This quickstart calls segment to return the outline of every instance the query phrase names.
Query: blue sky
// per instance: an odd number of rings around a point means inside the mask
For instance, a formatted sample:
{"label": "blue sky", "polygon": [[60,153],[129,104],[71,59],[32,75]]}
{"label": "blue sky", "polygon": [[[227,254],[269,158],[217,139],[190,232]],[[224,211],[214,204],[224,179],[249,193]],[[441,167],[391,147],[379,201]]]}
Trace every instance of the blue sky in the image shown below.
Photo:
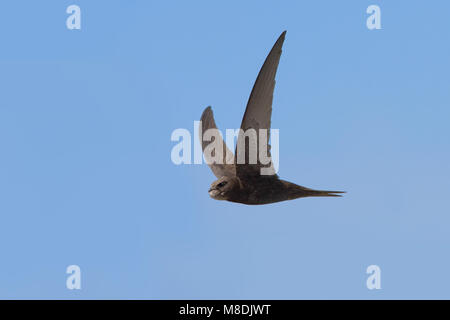
{"label": "blue sky", "polygon": [[[450,214],[448,196],[450,188],[450,55],[449,2],[379,1],[199,1],[7,1],[0,11],[0,218],[0,298],[125,299],[238,298],[269,299],[336,298],[378,299],[405,298],[448,298],[450,259],[448,255]],[[280,178],[313,188],[347,190],[344,198],[311,198],[255,207],[211,200],[206,192],[214,177],[206,165],[174,165],[170,160],[172,130],[179,128],[191,129],[205,107],[212,104],[219,128],[238,128],[254,80],[270,48],[283,30],[288,30],[278,73],[274,99],[272,126],[280,130]],[[66,267],[73,264],[81,266],[82,290],[66,289]],[[66,29],[66,8],[73,3],[81,7],[82,30]],[[381,268],[381,290],[366,289],[366,268],[374,263]],[[368,30],[366,8],[372,4],[380,5],[382,30]]]}

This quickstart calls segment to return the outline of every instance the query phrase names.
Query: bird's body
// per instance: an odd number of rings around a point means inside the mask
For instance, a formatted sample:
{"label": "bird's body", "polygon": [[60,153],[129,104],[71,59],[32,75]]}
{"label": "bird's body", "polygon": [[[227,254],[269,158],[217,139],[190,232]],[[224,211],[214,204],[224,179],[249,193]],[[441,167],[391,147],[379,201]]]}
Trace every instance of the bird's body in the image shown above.
{"label": "bird's body", "polygon": [[[210,196],[217,200],[224,200],[251,205],[266,204],[296,199],[296,198],[316,196],[340,196],[333,193],[339,193],[339,191],[327,191],[315,190],[303,187],[290,182],[279,179],[278,176],[262,176],[243,179],[236,177],[222,177],[211,185],[209,192]],[[227,184],[220,185],[225,182]]]}
{"label": "bird's body", "polygon": [[[218,161],[216,155],[208,154],[205,150],[209,144],[208,139],[204,140],[203,133],[209,130],[217,130],[211,107],[207,107],[201,117],[201,128],[200,139],[205,157],[211,169],[218,179],[212,183],[208,193],[213,199],[222,200],[250,205],[267,204],[304,197],[330,196],[338,198],[340,191],[326,191],[309,189],[280,179],[273,170],[273,166],[270,156],[270,151],[266,150],[271,162],[263,164],[259,158],[256,163],[248,161],[250,152],[250,143],[246,143],[244,137],[239,136],[236,151],[234,156],[223,141],[220,141],[223,148]],[[251,129],[258,132],[263,129],[267,131],[270,129],[273,94],[275,83],[275,77],[286,32],[283,32],[268,55],[258,75],[250,96],[241,126],[243,133]],[[261,142],[268,146],[269,137],[267,133],[267,141],[260,141],[261,136],[257,134],[257,146],[261,146]],[[273,174],[260,174],[264,169],[271,169]],[[245,159],[243,164],[237,159]],[[240,139],[244,139],[244,143],[240,144]]]}

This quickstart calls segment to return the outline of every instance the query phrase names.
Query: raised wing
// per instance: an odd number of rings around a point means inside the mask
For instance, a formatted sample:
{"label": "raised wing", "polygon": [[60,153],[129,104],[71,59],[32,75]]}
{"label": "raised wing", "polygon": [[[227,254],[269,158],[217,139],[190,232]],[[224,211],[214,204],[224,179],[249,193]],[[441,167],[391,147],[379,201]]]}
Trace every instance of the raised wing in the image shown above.
{"label": "raised wing", "polygon": [[[218,133],[211,107],[207,107],[203,112],[201,118],[201,125],[199,133],[200,142],[202,146],[202,150],[206,161],[217,178],[224,176],[235,176],[236,174],[233,154],[227,147],[221,136]],[[222,152],[217,158],[214,150],[211,152],[211,144],[214,144],[216,137],[220,137],[220,141],[216,141],[223,146]],[[204,139],[208,137],[207,131],[214,133],[210,141]]]}
{"label": "raised wing", "polygon": [[[241,125],[241,135],[238,138],[235,155],[236,167],[236,175],[242,177],[260,175],[262,168],[267,168],[265,172],[273,172],[275,174],[271,158],[269,140],[270,134],[272,107],[273,95],[275,84],[275,77],[282,51],[282,47],[285,37],[286,31],[284,31],[277,40],[267,57],[259,73],[252,90]],[[268,163],[262,163],[258,154],[256,160],[252,161],[252,154],[257,154],[263,145],[267,145],[267,153]],[[252,136],[250,129],[254,129],[257,142],[253,144],[242,133],[249,133],[248,137]],[[266,129],[266,137],[262,137],[267,141],[260,141],[260,129]]]}

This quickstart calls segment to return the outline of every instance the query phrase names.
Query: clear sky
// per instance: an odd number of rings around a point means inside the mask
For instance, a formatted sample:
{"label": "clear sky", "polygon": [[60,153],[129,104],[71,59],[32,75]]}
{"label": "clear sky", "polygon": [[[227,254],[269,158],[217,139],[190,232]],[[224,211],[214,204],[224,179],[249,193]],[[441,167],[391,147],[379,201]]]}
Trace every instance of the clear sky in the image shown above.
{"label": "clear sky", "polygon": [[[450,42],[449,1],[284,1],[81,1],[19,1],[2,2],[0,13],[0,298],[210,298],[298,299],[303,298],[450,298],[449,211],[450,173]],[[274,42],[283,30],[288,30],[279,67],[273,105],[272,127],[280,129],[280,178],[313,188],[348,191],[344,198],[309,198],[263,206],[248,206],[212,200],[206,191],[215,178],[206,165],[174,165],[170,159],[172,130],[183,127],[192,131],[205,106],[212,105],[219,128],[238,128],[256,75]],[[66,267],[75,264],[81,267],[82,290],[66,289]],[[366,268],[373,263],[381,268],[381,290],[366,289]],[[67,7],[73,3],[81,7],[81,30],[66,29]],[[381,6],[381,30],[368,30],[366,8],[373,3]]]}

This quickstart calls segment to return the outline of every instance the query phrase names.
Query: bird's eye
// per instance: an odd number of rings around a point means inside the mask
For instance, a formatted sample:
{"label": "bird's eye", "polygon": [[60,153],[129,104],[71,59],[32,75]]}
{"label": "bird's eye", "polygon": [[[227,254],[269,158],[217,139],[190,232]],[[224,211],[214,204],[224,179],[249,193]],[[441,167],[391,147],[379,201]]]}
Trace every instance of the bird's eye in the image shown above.
{"label": "bird's eye", "polygon": [[228,183],[225,181],[220,183],[216,186],[218,186],[220,188],[226,185]]}

